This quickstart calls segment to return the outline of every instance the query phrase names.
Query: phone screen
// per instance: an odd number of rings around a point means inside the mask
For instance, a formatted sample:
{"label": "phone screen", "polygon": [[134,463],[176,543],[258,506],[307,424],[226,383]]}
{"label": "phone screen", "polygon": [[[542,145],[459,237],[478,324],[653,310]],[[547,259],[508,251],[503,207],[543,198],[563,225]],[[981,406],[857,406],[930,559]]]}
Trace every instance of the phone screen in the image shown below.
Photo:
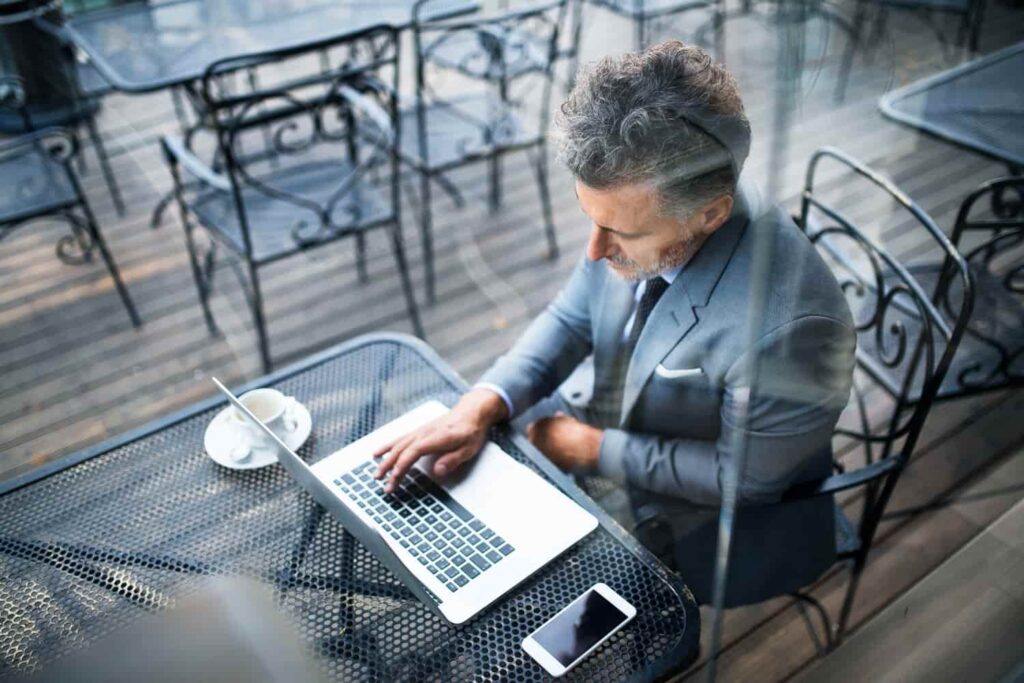
{"label": "phone screen", "polygon": [[536,631],[531,637],[562,665],[567,668],[607,635],[630,618],[595,590],[590,590],[575,601],[566,609]]}

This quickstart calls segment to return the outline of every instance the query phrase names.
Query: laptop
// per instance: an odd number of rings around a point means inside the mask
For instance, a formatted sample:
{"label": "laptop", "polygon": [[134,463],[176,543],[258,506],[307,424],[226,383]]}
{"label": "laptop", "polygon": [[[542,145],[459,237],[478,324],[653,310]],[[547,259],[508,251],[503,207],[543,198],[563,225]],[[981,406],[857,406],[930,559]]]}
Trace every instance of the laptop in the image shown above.
{"label": "laptop", "polygon": [[495,444],[489,441],[479,454],[456,473],[436,480],[430,472],[434,458],[420,458],[392,494],[384,494],[383,483],[372,478],[379,463],[373,456],[374,449],[446,413],[449,409],[437,400],[427,402],[311,466],[306,463],[253,414],[214,377],[214,381],[234,406],[268,436],[280,463],[301,486],[400,579],[427,607],[455,625],[467,621],[594,530],[598,519],[531,470],[511,457]]}

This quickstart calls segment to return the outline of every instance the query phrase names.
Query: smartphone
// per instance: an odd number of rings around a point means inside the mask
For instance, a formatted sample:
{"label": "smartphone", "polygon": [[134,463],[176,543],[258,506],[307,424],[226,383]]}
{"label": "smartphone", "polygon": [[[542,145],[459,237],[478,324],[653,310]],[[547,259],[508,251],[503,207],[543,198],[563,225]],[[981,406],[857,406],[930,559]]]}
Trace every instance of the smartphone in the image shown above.
{"label": "smartphone", "polygon": [[523,649],[541,665],[551,676],[561,676],[574,667],[592,651],[631,620],[636,615],[636,608],[605,584],[599,583],[581,595],[526,638],[522,644]]}

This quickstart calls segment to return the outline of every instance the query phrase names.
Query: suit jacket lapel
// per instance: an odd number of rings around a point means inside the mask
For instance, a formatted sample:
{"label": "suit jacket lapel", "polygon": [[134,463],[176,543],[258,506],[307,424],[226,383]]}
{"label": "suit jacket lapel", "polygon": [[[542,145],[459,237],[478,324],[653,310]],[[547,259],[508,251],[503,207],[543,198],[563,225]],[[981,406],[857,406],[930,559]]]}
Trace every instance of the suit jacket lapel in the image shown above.
{"label": "suit jacket lapel", "polygon": [[635,301],[635,287],[608,272],[602,289],[595,338],[595,368],[610,368],[613,360],[620,350],[623,329],[634,307]]}
{"label": "suit jacket lapel", "polygon": [[744,204],[740,211],[733,211],[733,216],[711,236],[665,292],[652,312],[639,338],[628,369],[623,397],[620,425],[625,425],[641,391],[660,362],[699,321],[699,309],[705,307],[749,222]]}
{"label": "suit jacket lapel", "polygon": [[698,321],[697,316],[684,284],[685,269],[666,291],[652,312],[637,342],[626,377],[619,425],[624,425],[642,389],[659,362],[667,355]]}

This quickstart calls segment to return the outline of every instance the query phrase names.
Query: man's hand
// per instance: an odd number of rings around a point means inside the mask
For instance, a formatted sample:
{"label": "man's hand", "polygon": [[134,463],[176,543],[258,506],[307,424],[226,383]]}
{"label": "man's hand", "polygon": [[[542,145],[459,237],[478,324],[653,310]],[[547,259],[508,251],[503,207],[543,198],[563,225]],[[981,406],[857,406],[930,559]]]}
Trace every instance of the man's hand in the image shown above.
{"label": "man's hand", "polygon": [[434,476],[444,476],[475,456],[483,447],[490,427],[508,417],[507,408],[499,396],[488,389],[474,389],[463,396],[449,413],[398,439],[380,448],[374,454],[375,458],[383,456],[375,476],[378,480],[390,472],[390,476],[384,490],[390,493],[402,478],[419,458],[432,455],[438,456],[433,468]]}
{"label": "man's hand", "polygon": [[543,418],[531,423],[527,428],[527,436],[531,443],[563,471],[593,470],[597,466],[603,434],[602,430],[577,420],[558,411],[553,417]]}

